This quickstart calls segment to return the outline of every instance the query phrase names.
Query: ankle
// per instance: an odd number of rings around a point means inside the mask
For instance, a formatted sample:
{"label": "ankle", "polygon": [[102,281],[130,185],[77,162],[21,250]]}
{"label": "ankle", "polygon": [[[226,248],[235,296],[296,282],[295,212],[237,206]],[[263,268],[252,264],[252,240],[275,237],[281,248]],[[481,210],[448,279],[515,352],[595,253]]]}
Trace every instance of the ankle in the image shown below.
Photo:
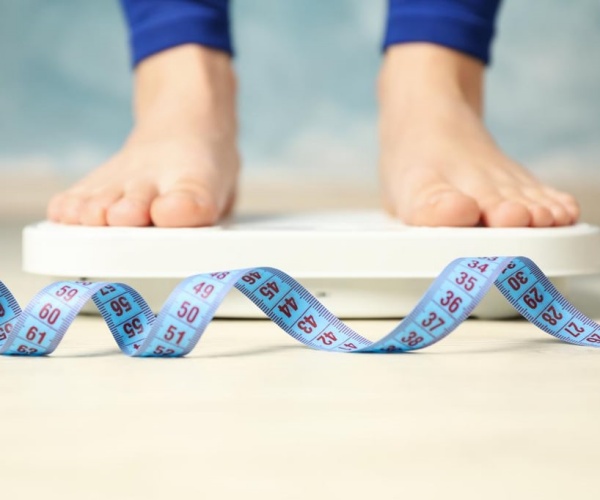
{"label": "ankle", "polygon": [[144,60],[135,70],[134,100],[134,113],[137,120],[144,120],[147,114],[155,114],[158,109],[167,114],[187,114],[201,112],[221,111],[221,107],[234,101],[236,89],[236,81],[230,58],[226,53],[196,45],[187,44],[163,51]]}
{"label": "ankle", "polygon": [[440,99],[464,100],[477,114],[481,115],[483,104],[483,89],[484,67],[481,62],[454,50],[428,43],[412,43],[408,44],[400,44],[390,47],[385,54],[378,84],[379,99],[385,101],[391,98],[397,99],[399,92],[403,94],[402,99],[408,102],[415,101],[420,102],[424,99],[435,102]]}

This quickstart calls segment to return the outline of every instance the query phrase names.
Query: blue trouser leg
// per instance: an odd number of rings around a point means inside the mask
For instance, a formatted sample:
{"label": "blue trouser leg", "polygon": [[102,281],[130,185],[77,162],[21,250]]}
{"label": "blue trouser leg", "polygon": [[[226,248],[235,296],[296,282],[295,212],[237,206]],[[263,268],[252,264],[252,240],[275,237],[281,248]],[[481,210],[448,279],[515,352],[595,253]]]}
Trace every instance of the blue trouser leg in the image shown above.
{"label": "blue trouser leg", "polygon": [[[465,53],[488,63],[490,58],[490,48],[494,33],[495,17],[501,0],[389,0],[389,10],[384,47],[398,43],[429,42],[445,46]],[[129,23],[133,61],[135,65],[146,57],[165,49],[187,43],[196,43],[231,53],[232,48],[228,0],[121,0]]]}
{"label": "blue trouser leg", "polygon": [[121,0],[129,26],[133,63],[137,64],[143,59],[153,54],[172,47],[188,43],[194,43],[232,53],[232,47],[229,17],[229,0]]}
{"label": "blue trouser leg", "polygon": [[490,50],[495,28],[495,19],[501,0],[389,0],[389,9],[386,33],[384,41],[384,48],[397,43],[428,42],[448,47],[462,52],[478,59],[487,64],[490,59]]}

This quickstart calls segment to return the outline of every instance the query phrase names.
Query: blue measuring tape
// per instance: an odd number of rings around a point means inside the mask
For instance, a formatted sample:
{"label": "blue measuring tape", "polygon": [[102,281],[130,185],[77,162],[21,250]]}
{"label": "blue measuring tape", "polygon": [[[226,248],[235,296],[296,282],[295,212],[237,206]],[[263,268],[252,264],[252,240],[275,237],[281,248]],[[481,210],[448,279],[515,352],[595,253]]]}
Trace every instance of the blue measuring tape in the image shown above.
{"label": "blue measuring tape", "polygon": [[197,344],[219,305],[233,286],[241,291],[281,328],[294,338],[312,348],[336,352],[405,352],[424,348],[441,340],[465,320],[494,284],[521,315],[546,332],[568,343],[596,347],[600,347],[600,326],[575,308],[560,294],[534,262],[524,257],[459,258],[450,263],[433,283],[411,313],[381,340],[373,342],[363,337],[342,322],[294,279],[278,269],[261,267],[196,275],[182,281],[170,295],[159,314],[155,316],[139,293],[126,284],[101,282],[63,281],[54,283],[41,290],[23,311],[6,286],[0,282],[0,354],[9,355],[40,356],[52,353],[59,344],[68,328],[90,297],[101,313],[119,347],[126,355],[140,357],[177,357],[187,355]]}

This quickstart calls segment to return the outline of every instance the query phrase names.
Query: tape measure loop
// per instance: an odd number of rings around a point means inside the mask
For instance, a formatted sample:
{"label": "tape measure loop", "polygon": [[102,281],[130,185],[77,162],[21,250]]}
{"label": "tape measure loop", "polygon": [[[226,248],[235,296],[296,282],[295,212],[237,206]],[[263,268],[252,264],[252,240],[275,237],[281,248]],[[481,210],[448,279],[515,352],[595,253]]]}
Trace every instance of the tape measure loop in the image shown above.
{"label": "tape measure loop", "polygon": [[428,347],[446,337],[470,315],[492,286],[496,286],[521,315],[544,331],[563,341],[581,346],[600,347],[600,326],[575,308],[563,297],[533,261],[525,257],[482,257],[456,259],[446,266],[411,312],[387,335],[375,343],[366,339],[340,320],[299,283],[280,269],[268,267],[258,267],[201,274],[184,279],[169,296],[159,314],[155,316],[144,299],[134,288],[122,283],[63,281],[54,283],[41,290],[23,311],[7,287],[0,281],[0,355],[44,356],[53,352],[86,302],[93,300],[119,347],[126,355],[140,357],[178,357],[186,355],[194,349],[228,292],[235,287],[245,295],[274,322],[296,340],[312,348],[335,352],[378,353],[400,353]]}

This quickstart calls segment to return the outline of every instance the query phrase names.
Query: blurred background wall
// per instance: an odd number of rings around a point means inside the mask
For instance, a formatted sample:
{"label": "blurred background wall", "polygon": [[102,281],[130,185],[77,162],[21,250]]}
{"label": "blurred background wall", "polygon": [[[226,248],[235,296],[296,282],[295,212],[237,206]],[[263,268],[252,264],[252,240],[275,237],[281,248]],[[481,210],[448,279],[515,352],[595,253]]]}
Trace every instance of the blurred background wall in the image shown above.
{"label": "blurred background wall", "polygon": [[[386,6],[384,0],[233,0],[238,72],[241,82],[242,147],[248,171],[265,167],[281,169],[327,169],[373,177],[377,158],[375,80],[380,59],[379,49]],[[89,1],[65,0],[0,0],[0,172],[50,171],[72,176],[90,169],[118,148],[130,126],[130,77],[125,28],[117,0]],[[489,74],[488,123],[499,141],[508,152],[538,172],[578,169],[589,176],[600,168],[600,2],[593,0],[566,2],[562,0],[505,0],[501,13],[493,67]]]}

